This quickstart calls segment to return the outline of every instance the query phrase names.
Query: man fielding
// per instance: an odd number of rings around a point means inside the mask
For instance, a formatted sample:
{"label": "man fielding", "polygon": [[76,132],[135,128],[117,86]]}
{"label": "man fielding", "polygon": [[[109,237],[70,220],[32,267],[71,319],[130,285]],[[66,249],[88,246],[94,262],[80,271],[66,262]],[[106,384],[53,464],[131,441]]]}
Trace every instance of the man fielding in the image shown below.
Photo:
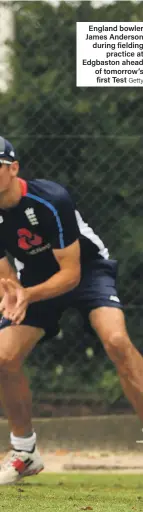
{"label": "man fielding", "polygon": [[[42,337],[46,335],[46,339],[56,336],[59,331],[59,323],[62,313],[69,307],[74,306],[79,310],[83,317],[86,329],[90,326],[98,335],[109,357],[115,365],[125,394],[137,412],[141,420],[143,420],[143,359],[131,342],[126,329],[123,311],[116,290],[116,276],[117,262],[109,259],[108,251],[100,239],[82,219],[78,211],[75,211],[70,197],[67,191],[60,185],[51,181],[39,179],[25,181],[18,178],[19,164],[15,156],[15,152],[11,144],[0,136],[0,291],[1,297],[0,310],[3,315],[0,326],[0,397],[3,409],[8,419],[12,449],[7,458],[2,464],[0,472],[0,484],[8,484],[17,482],[21,477],[37,473],[43,469],[43,462],[36,446],[36,434],[33,430],[31,420],[31,395],[26,378],[21,367],[25,359]],[[7,258],[6,253],[11,253],[17,266],[21,269],[19,281]]]}

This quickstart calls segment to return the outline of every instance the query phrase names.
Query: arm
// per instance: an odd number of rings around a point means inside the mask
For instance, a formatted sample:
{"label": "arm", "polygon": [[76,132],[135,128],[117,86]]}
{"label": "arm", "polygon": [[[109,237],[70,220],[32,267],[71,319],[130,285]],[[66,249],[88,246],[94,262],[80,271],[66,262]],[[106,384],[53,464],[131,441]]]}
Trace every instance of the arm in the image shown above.
{"label": "arm", "polygon": [[[78,239],[79,237],[79,232],[74,209],[71,198],[66,190],[60,187],[53,197],[53,203],[56,214],[52,215],[49,228],[48,235],[50,241],[53,254],[59,265],[59,271],[43,283],[26,289],[27,293],[28,302],[32,303],[38,301],[53,298],[63,294],[71,290],[79,284],[80,278],[80,247]],[[47,230],[49,219],[49,211],[45,208],[44,213],[44,217],[42,218],[43,226]]]}
{"label": "arm", "polygon": [[54,255],[60,267],[60,270],[50,278],[42,284],[31,287],[26,289],[28,301],[30,303],[38,301],[56,297],[65,293],[71,290],[79,284],[80,278],[80,247],[77,239],[73,244],[69,246],[64,249],[53,250]]}

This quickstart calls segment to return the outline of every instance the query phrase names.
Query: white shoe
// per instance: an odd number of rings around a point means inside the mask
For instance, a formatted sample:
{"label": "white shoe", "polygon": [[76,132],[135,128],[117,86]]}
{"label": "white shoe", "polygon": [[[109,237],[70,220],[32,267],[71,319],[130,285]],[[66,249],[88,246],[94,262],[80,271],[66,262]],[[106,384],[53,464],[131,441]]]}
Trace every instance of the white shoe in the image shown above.
{"label": "white shoe", "polygon": [[9,452],[2,462],[0,469],[0,485],[7,485],[14,484],[22,478],[26,476],[36,475],[37,474],[44,469],[43,461],[36,447],[33,453],[22,451],[17,451],[13,450]]}

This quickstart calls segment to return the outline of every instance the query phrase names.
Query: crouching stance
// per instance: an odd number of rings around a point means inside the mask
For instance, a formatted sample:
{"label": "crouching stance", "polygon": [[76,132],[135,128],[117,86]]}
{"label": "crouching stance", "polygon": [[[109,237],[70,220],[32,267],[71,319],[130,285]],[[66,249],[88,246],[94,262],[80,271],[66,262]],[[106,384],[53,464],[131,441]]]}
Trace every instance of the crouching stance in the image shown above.
{"label": "crouching stance", "polygon": [[[83,317],[85,328],[97,333],[109,357],[116,367],[124,393],[134,408],[141,420],[143,420],[143,359],[131,342],[126,329],[123,311],[116,289],[117,262],[109,259],[108,251],[101,240],[83,220],[78,211],[74,209],[71,198],[66,190],[58,184],[44,180],[25,181],[18,178],[19,163],[16,159],[14,149],[8,141],[0,137],[0,214],[0,293],[1,297],[0,310],[2,317],[0,325],[0,399],[5,415],[8,420],[12,450],[2,463],[0,471],[0,484],[14,484],[22,477],[39,473],[45,467],[36,445],[36,436],[32,424],[32,399],[27,380],[23,372],[23,363],[36,345],[45,336],[48,350],[48,339],[57,336],[60,328],[60,320],[63,313],[68,307],[76,307]],[[18,273],[13,270],[6,257],[7,251],[14,257]]]}

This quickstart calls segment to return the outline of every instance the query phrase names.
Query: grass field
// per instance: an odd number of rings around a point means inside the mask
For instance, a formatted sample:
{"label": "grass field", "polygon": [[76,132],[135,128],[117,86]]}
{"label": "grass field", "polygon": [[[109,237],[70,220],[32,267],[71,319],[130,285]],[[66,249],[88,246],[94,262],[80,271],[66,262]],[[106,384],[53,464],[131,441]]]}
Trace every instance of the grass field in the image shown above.
{"label": "grass field", "polygon": [[143,475],[117,475],[110,474],[106,475],[86,474],[59,474],[45,474],[35,477],[31,477],[26,479],[18,485],[8,487],[0,486],[0,511],[11,512],[30,512],[40,512],[44,511],[51,512],[74,512],[84,510],[92,510],[96,512],[143,512]]}

